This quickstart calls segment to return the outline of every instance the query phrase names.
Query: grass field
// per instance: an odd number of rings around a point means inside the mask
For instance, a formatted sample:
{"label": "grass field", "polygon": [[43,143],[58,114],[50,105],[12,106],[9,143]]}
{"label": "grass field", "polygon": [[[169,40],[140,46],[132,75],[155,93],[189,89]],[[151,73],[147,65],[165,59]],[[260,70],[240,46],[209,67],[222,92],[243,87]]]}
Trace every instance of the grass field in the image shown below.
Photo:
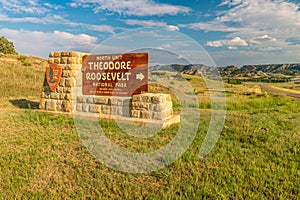
{"label": "grass field", "polygon": [[[198,153],[209,125],[210,115],[210,103],[204,83],[201,78],[188,76],[193,87],[200,100],[201,116],[198,133],[193,143],[180,159],[166,168],[153,172],[142,174],[132,174],[115,171],[98,162],[94,158],[83,145],[78,135],[72,118],[64,116],[35,111],[41,90],[44,76],[45,62],[29,58],[33,66],[24,66],[18,61],[5,59],[0,61],[0,93],[0,199],[7,199],[182,199],[299,199],[300,189],[300,102],[284,96],[265,93],[253,93],[249,85],[226,85],[227,105],[228,110],[224,129],[215,147],[206,158],[200,159]],[[178,128],[176,124],[160,133],[160,140],[155,139],[142,141],[126,141],[130,138],[120,131],[114,122],[102,121],[102,126],[110,132],[108,136],[125,148],[126,146],[132,151],[140,152],[149,149],[156,149],[166,144],[173,136],[174,131]]]}

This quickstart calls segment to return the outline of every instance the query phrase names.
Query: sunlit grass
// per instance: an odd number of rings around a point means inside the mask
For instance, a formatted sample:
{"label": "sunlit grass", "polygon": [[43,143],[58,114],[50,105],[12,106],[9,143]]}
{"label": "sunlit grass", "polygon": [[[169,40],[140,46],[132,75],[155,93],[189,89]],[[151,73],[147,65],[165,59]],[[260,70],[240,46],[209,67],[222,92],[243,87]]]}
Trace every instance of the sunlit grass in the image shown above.
{"label": "sunlit grass", "polygon": [[[249,86],[245,85],[236,86],[226,85],[227,105],[228,110],[224,127],[217,144],[206,158],[200,159],[198,155],[209,125],[211,114],[209,97],[203,79],[193,76],[189,81],[195,90],[200,103],[201,116],[198,131],[195,140],[182,157],[169,166],[160,170],[143,174],[132,174],[119,172],[109,168],[95,159],[83,145],[77,133],[76,125],[71,117],[46,113],[29,109],[19,109],[12,105],[11,100],[24,99],[39,99],[44,74],[43,70],[14,65],[9,69],[3,69],[3,62],[0,64],[1,82],[8,81],[7,85],[1,84],[0,92],[6,95],[1,97],[0,106],[5,108],[0,111],[0,199],[7,199],[298,199],[300,192],[300,167],[300,126],[299,122],[300,114],[300,103],[288,97],[264,93],[260,94],[249,93]],[[147,152],[160,148],[172,140],[178,129],[178,124],[161,131],[158,135],[148,139],[134,138],[122,131],[114,121],[104,121],[99,122],[109,138],[117,145],[129,151],[138,152]],[[21,85],[21,80],[30,83],[37,79],[36,85]],[[16,81],[7,77],[8,73],[20,78]]]}

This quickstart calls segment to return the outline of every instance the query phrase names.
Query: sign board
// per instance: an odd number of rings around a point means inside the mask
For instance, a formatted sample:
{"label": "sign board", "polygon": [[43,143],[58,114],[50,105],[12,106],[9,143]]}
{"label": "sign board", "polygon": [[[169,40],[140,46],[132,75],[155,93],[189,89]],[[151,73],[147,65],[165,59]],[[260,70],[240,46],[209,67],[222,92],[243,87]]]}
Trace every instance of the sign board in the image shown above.
{"label": "sign board", "polygon": [[127,53],[125,54],[118,54],[96,55],[90,55],[83,58],[82,68],[83,84],[83,94],[86,95],[113,96],[131,96],[137,94],[148,91],[148,53]]}
{"label": "sign board", "polygon": [[46,69],[46,79],[49,87],[52,92],[55,92],[56,89],[59,85],[61,79],[62,73],[62,68],[58,67],[58,64],[50,64]]}

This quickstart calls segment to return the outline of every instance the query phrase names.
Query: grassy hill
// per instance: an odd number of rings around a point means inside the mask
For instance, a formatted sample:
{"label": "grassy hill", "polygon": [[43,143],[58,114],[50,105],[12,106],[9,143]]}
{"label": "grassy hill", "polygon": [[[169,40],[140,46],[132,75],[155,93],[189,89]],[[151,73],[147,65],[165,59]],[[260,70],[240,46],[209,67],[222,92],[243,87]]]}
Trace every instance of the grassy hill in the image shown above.
{"label": "grassy hill", "polygon": [[[38,102],[44,76],[44,71],[47,64],[45,60],[33,57],[25,58],[33,65],[25,66],[20,56],[0,56],[0,93],[0,199],[7,199],[148,199],[298,199],[300,192],[300,126],[299,122],[300,114],[300,102],[284,96],[270,94],[260,90],[258,85],[244,84],[237,85],[225,84],[227,97],[227,116],[223,131],[215,147],[209,155],[204,159],[199,158],[198,153],[207,130],[210,118],[210,103],[204,81],[200,77],[184,75],[193,87],[200,101],[201,115],[198,133],[192,145],[182,157],[170,166],[155,172],[140,174],[131,174],[119,172],[109,168],[94,159],[83,145],[78,135],[72,118],[36,111],[31,108]],[[173,132],[179,127],[175,125],[163,131],[153,138],[143,140],[132,138],[119,130],[116,123],[109,121],[102,121],[102,127],[108,130],[111,139],[125,148],[138,152],[159,148],[167,143],[174,137]]]}
{"label": "grassy hill", "polygon": [[0,87],[1,98],[10,97],[16,97],[20,96],[24,97],[29,96],[33,96],[37,97],[41,91],[42,84],[44,77],[45,69],[47,66],[47,60],[35,57],[30,56],[18,55],[5,55],[1,54],[0,57],[0,71],[2,87]]}

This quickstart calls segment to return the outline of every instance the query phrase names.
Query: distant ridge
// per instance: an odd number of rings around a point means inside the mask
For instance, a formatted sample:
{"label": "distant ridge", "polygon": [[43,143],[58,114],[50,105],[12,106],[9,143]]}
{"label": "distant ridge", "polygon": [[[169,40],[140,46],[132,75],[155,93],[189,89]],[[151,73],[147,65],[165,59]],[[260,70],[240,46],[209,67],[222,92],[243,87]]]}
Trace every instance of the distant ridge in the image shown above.
{"label": "distant ridge", "polygon": [[[268,77],[274,75],[296,76],[300,75],[300,64],[294,63],[296,64],[275,64],[253,65],[245,65],[242,67],[238,67],[233,65],[225,67],[221,67],[217,68],[219,70],[219,74],[223,77],[248,77],[253,78]],[[187,65],[175,64],[168,65],[157,65],[149,68],[151,71],[155,71],[159,70],[179,72],[184,74],[195,75],[200,75],[207,76],[216,74],[216,68],[208,66],[201,64],[191,64]]]}
{"label": "distant ridge", "polygon": [[300,73],[300,63],[296,64],[275,64],[257,65],[245,65],[241,68],[244,69],[253,70],[257,71],[261,71],[267,73],[279,74],[292,75],[299,75]]}

